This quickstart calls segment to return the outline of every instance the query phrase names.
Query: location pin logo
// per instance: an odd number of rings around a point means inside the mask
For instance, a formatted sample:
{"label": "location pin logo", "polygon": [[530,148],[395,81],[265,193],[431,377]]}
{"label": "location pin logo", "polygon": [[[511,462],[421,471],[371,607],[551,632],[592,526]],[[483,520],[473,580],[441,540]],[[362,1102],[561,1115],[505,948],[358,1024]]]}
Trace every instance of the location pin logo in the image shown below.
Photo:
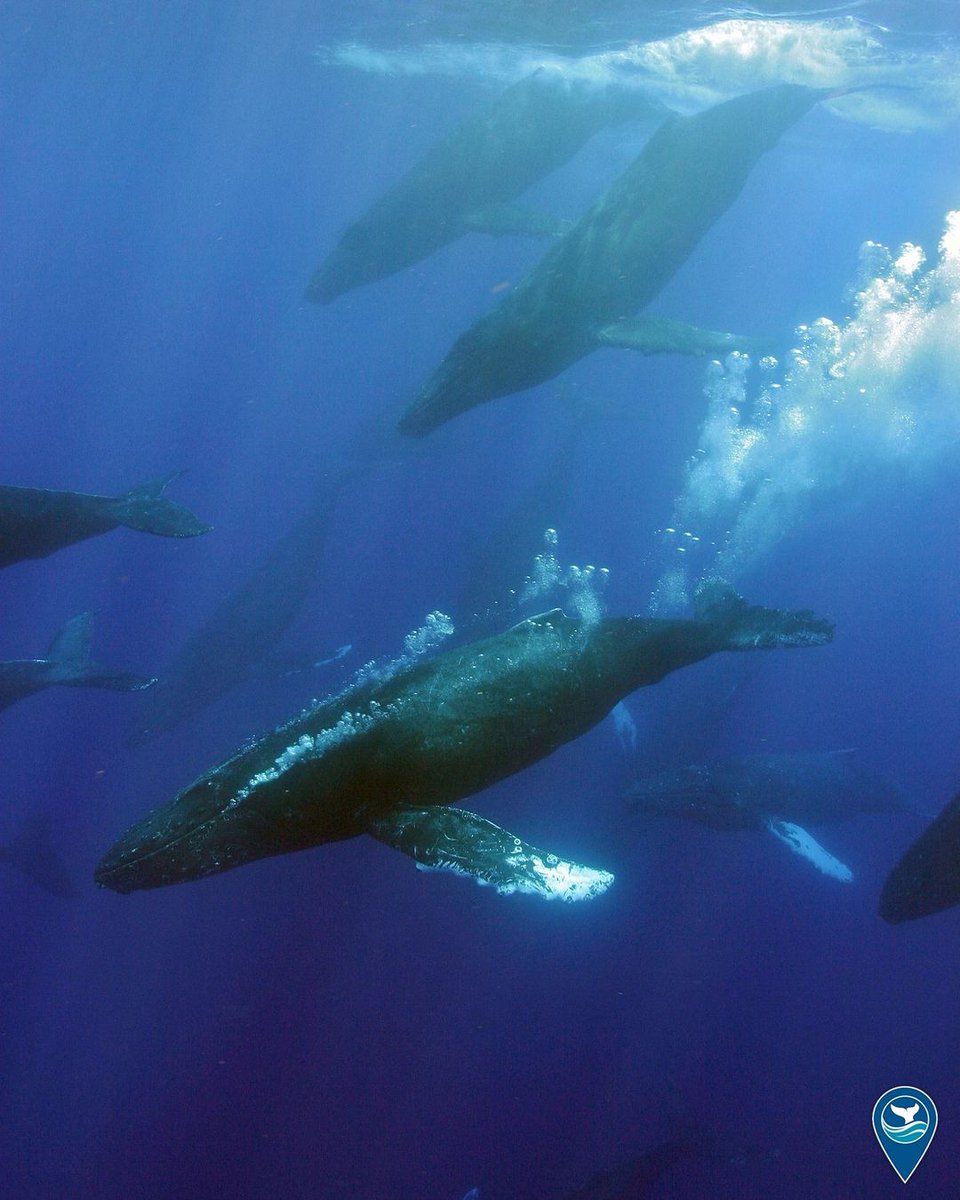
{"label": "location pin logo", "polygon": [[883,1152],[903,1182],[907,1182],[923,1158],[935,1134],[938,1118],[936,1107],[929,1095],[915,1087],[896,1087],[888,1090],[877,1100],[873,1110],[873,1127]]}

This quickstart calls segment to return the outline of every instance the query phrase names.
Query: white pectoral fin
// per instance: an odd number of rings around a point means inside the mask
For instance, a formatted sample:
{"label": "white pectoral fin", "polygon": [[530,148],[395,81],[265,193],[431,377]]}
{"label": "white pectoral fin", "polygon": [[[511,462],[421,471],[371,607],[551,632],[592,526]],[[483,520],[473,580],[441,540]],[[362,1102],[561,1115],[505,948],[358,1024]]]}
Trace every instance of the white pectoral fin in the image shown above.
{"label": "white pectoral fin", "polygon": [[421,809],[403,808],[370,821],[366,830],[370,835],[413,858],[420,869],[447,870],[476,879],[479,883],[493,886],[499,894],[524,893],[570,901],[592,899],[606,891],[615,878],[608,872],[583,866],[536,849],[497,825],[471,812],[444,806]]}
{"label": "white pectoral fin", "polygon": [[745,336],[728,332],[703,329],[677,320],[642,315],[620,320],[599,329],[596,335],[600,345],[629,349],[648,355],[667,353],[696,357],[711,356],[722,356],[734,351],[760,356],[771,352],[775,345],[767,339]]}
{"label": "white pectoral fin", "polygon": [[791,822],[770,819],[767,823],[767,828],[790,847],[796,853],[810,862],[827,876],[849,883],[854,877],[851,869],[828,852],[803,828]]}

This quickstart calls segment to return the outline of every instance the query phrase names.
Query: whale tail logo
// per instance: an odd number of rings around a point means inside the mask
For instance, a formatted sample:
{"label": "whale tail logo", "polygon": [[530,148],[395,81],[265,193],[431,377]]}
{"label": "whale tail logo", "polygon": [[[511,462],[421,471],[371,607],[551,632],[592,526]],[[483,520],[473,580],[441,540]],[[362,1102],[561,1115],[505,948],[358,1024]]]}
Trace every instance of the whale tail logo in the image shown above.
{"label": "whale tail logo", "polygon": [[907,1181],[916,1169],[933,1139],[937,1123],[937,1110],[931,1098],[918,1088],[899,1087],[887,1091],[876,1102],[873,1112],[874,1130],[885,1155],[903,1182]]}

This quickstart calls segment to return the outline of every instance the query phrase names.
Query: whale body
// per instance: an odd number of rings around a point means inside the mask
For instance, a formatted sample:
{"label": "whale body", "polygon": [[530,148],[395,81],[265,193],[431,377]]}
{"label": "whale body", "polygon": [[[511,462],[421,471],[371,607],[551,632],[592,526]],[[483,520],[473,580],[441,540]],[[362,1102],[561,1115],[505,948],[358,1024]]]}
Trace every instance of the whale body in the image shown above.
{"label": "whale body", "polygon": [[273,547],[239,588],[227,596],[175,656],[170,666],[148,697],[135,731],[128,737],[128,744],[142,744],[176,727],[247,679],[260,673],[282,675],[307,666],[318,666],[341,657],[350,647],[324,649],[296,658],[278,656],[273,649],[297,616],[318,574],[341,485],[337,480],[320,485],[306,510]]}
{"label": "whale body", "polygon": [[110,531],[120,526],[168,537],[192,537],[208,532],[211,527],[203,523],[186,507],[169,500],[163,494],[168,484],[181,473],[177,472],[136,488],[118,497],[45,489],[28,488],[6,485],[0,486],[0,568],[23,560],[45,557],[69,545]]}
{"label": "whale body", "polygon": [[858,765],[849,751],[789,754],[763,754],[731,757],[714,763],[669,770],[640,779],[628,795],[629,803],[643,814],[684,818],[724,830],[761,829],[771,818],[815,825],[831,823],[870,813],[915,811],[903,793]]}
{"label": "whale body", "polygon": [[655,298],[687,259],[703,236],[737,198],[757,160],[826,93],[797,85],[782,85],[735,98],[691,117],[672,117],[655,131],[634,163],[502,301],[461,336],[398,423],[402,433],[422,435],[475,406],[546,382],[601,345],[632,345],[649,353],[703,354],[756,349],[754,341],[663,320],[633,316]]}
{"label": "whale body", "polygon": [[540,851],[475,814],[450,806],[533,764],[598,723],[628,693],[721,650],[746,650],[823,644],[832,638],[832,625],[808,613],[753,607],[715,580],[701,588],[694,620],[660,620],[637,617],[608,618],[589,624],[554,611],[523,622],[512,629],[398,670],[393,677],[363,680],[246,747],[128,830],[102,859],[94,874],[98,884],[123,892],[197,879],[260,859],[366,833],[413,857],[421,865],[468,874],[501,890],[578,899],[602,893],[613,877]]}
{"label": "whale body", "polygon": [[768,830],[823,872],[843,881],[852,881],[853,873],[816,841],[804,826],[834,823],[868,813],[916,811],[902,792],[857,765],[849,751],[818,753],[750,755],[660,772],[638,781],[628,795],[628,802],[640,815],[677,817],[727,831]]}

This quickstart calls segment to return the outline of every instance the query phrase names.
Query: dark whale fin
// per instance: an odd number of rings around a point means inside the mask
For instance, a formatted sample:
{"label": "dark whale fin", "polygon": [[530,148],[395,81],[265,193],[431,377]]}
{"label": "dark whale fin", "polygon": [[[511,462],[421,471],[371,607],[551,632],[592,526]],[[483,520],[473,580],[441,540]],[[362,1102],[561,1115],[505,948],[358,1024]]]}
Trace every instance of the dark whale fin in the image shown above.
{"label": "dark whale fin", "polygon": [[646,355],[669,353],[697,357],[725,355],[735,351],[756,356],[772,354],[776,348],[775,340],[705,329],[667,318],[639,316],[612,323],[598,330],[596,336],[599,345],[635,350]]}
{"label": "dark whale fin", "polygon": [[153,686],[157,681],[155,677],[145,677],[129,673],[113,671],[94,661],[90,655],[93,616],[88,612],[78,615],[66,622],[54,637],[47,652],[46,665],[53,668],[55,676],[47,681],[68,686],[90,686],[122,691],[138,691]]}
{"label": "dark whale fin", "polygon": [[110,508],[111,515],[121,525],[142,532],[171,537],[191,537],[207,533],[212,527],[200,521],[190,509],[166,498],[162,494],[171,481],[183,473],[178,471],[135,488],[112,501]]}
{"label": "dark whale fin", "polygon": [[6,861],[50,895],[72,899],[79,894],[72,882],[64,864],[53,847],[51,836],[51,819],[45,815],[35,815],[25,821],[9,846],[0,846],[0,861]]}
{"label": "dark whale fin", "polygon": [[749,605],[726,581],[711,577],[701,582],[695,593],[694,607],[697,620],[718,626],[725,636],[724,649],[741,650],[801,647],[827,644],[833,639],[834,625],[809,610],[781,610]]}
{"label": "dark whale fin", "polygon": [[960,795],[956,795],[905,853],[891,871],[883,886],[879,906],[880,917],[893,924],[928,916],[960,904]]}
{"label": "dark whale fin", "polygon": [[613,881],[613,874],[573,863],[534,848],[495,824],[471,812],[446,806],[437,806],[425,809],[401,808],[370,821],[366,830],[370,835],[413,858],[421,869],[447,870],[476,879],[479,883],[494,886],[499,894],[519,892],[569,901],[591,899],[603,893]]}

